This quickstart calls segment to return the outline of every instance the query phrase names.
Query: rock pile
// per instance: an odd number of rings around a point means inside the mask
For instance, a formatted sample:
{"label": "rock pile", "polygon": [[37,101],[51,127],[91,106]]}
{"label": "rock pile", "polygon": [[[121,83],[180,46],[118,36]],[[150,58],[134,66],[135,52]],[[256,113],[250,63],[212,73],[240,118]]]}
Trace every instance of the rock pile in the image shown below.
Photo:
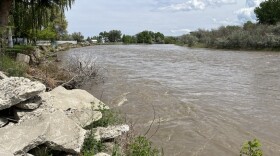
{"label": "rock pile", "polygon": [[[46,88],[44,85],[39,82],[33,82],[26,78],[12,77],[7,77],[2,73],[0,71],[0,156],[10,156],[14,155],[18,156],[27,155],[29,151],[43,144],[54,150],[61,151],[71,154],[79,154],[81,150],[84,140],[87,135],[87,131],[83,128],[102,118],[102,113],[97,110],[104,109],[110,109],[103,103],[94,97],[86,91],[77,89],[73,90],[67,90],[62,87],[58,87],[50,92],[45,92]],[[96,137],[98,139],[104,140],[116,137],[129,130],[128,125],[119,126],[104,128],[97,128]]]}

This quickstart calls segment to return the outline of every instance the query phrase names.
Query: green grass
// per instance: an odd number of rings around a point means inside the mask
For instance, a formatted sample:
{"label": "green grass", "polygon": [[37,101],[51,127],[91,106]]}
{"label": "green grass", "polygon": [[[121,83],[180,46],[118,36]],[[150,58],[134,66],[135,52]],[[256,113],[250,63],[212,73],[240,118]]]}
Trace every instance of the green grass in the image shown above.
{"label": "green grass", "polygon": [[97,141],[94,137],[95,137],[94,132],[95,131],[91,130],[89,135],[84,141],[84,143],[82,149],[82,155],[85,156],[93,156],[93,155],[102,151],[105,150],[105,146],[101,141]]}
{"label": "green grass", "polygon": [[27,69],[27,65],[26,65],[19,63],[18,63],[9,57],[5,55],[1,55],[0,53],[0,71],[4,71],[9,76],[15,76],[20,77],[24,76],[25,72],[26,74]]}
{"label": "green grass", "polygon": [[134,139],[132,142],[129,146],[129,154],[127,155],[134,156],[159,156],[160,154],[159,150],[155,148],[152,147],[152,143],[145,137],[143,136],[139,136],[135,138]]}
{"label": "green grass", "polygon": [[7,48],[5,49],[6,53],[8,53],[10,55],[16,55],[18,53],[22,53],[28,55],[32,53],[34,51],[35,47],[36,46],[26,45],[16,45],[12,48]]}

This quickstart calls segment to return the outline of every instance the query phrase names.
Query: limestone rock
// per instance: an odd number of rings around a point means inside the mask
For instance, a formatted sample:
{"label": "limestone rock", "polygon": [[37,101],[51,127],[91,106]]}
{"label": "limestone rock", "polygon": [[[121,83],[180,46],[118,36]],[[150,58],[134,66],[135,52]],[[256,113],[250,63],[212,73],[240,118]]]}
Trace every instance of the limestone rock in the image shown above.
{"label": "limestone rock", "polygon": [[115,138],[123,134],[124,133],[129,131],[129,126],[127,125],[120,125],[118,126],[111,126],[104,128],[106,127],[98,127],[96,128],[95,139],[98,140],[106,140]]}
{"label": "limestone rock", "polygon": [[38,82],[33,82],[28,79],[20,77],[12,77],[8,78],[0,80],[0,110],[2,110],[8,108],[21,102],[31,98],[44,91],[45,91],[46,87],[42,83]]}
{"label": "limestone rock", "polygon": [[8,78],[4,73],[0,71],[0,79],[3,79]]}
{"label": "limestone rock", "polygon": [[0,150],[0,155],[3,156],[14,156],[11,152],[5,151],[1,149]]}
{"label": "limestone rock", "polygon": [[99,153],[95,154],[95,156],[111,156],[109,154],[105,153]]}
{"label": "limestone rock", "polygon": [[56,150],[63,151],[75,154],[78,154],[81,150],[84,139],[85,139],[86,131],[79,126],[65,115],[62,111],[56,111],[52,113],[44,113],[40,116],[31,120],[25,121],[19,125],[10,127],[5,127],[0,129],[0,135],[1,133],[0,142],[0,151],[9,151],[16,156],[20,156],[26,154],[29,150],[34,148],[42,144],[46,144],[50,148]]}
{"label": "limestone rock", "polygon": [[0,128],[3,127],[8,124],[9,120],[8,122],[8,119],[0,117]]}
{"label": "limestone rock", "polygon": [[30,56],[24,54],[18,53],[16,59],[17,63],[18,62],[29,64],[30,60]]}
{"label": "limestone rock", "polygon": [[41,99],[41,98],[42,97],[36,96],[32,98],[22,102],[16,105],[14,105],[18,108],[29,110],[33,110],[38,108],[42,102]]}
{"label": "limestone rock", "polygon": [[79,125],[82,127],[84,127],[88,126],[95,121],[97,121],[102,118],[102,113],[98,111],[88,110],[79,110],[81,111],[75,110],[67,110],[66,113],[67,116],[74,121]]}
{"label": "limestone rock", "polygon": [[50,92],[51,96],[53,96],[53,107],[56,108],[60,109],[65,111],[69,109],[83,110],[86,109],[95,110],[99,110],[100,108],[104,109],[108,109],[109,107],[89,93],[87,91],[79,89],[70,90],[66,90],[64,87],[60,86],[54,89]]}

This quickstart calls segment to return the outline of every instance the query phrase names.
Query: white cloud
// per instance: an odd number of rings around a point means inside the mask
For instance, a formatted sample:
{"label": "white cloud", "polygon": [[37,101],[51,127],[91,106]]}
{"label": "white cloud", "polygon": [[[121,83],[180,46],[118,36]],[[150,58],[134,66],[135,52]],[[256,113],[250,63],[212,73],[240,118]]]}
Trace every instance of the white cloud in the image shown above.
{"label": "white cloud", "polygon": [[264,0],[246,0],[246,6],[248,6],[237,11],[236,12],[238,19],[241,23],[244,23],[248,21],[256,22],[256,16],[254,12],[254,9],[259,6],[261,2],[266,1]]}
{"label": "white cloud", "polygon": [[221,25],[225,25],[223,26],[228,25],[234,25],[238,23],[234,20],[230,20],[232,19],[226,18],[221,20],[215,19],[217,18],[212,18],[212,21],[217,24]]}
{"label": "white cloud", "polygon": [[174,2],[170,4],[163,3],[166,4],[158,9],[160,10],[177,11],[184,11],[199,10],[203,10],[207,7],[214,7],[229,4],[235,4],[236,2],[236,0],[187,0],[187,1],[179,3],[174,3]]}
{"label": "white cloud", "polygon": [[177,29],[175,30],[171,30],[172,33],[179,33],[177,32],[183,33],[181,32],[186,33],[190,33],[192,31],[189,29]]}

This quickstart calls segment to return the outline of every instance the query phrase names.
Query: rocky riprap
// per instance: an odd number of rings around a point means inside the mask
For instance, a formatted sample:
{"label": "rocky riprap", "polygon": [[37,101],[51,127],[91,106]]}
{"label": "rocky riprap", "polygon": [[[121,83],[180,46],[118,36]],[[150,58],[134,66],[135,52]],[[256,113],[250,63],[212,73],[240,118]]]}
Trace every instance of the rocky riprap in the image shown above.
{"label": "rocky riprap", "polygon": [[[79,89],[71,90],[67,90],[60,86],[49,92],[45,92],[46,88],[42,83],[32,81],[28,79],[20,77],[8,77],[0,71],[0,156],[15,156],[31,155],[27,152],[43,144],[53,150],[62,151],[74,155],[79,154],[88,131],[83,128],[102,118],[102,113],[98,110],[103,109],[109,109],[109,107],[87,92]],[[104,140],[114,138],[129,130],[129,126],[125,125],[121,125],[119,126],[110,126],[106,128],[100,127],[96,128],[95,139]]]}

